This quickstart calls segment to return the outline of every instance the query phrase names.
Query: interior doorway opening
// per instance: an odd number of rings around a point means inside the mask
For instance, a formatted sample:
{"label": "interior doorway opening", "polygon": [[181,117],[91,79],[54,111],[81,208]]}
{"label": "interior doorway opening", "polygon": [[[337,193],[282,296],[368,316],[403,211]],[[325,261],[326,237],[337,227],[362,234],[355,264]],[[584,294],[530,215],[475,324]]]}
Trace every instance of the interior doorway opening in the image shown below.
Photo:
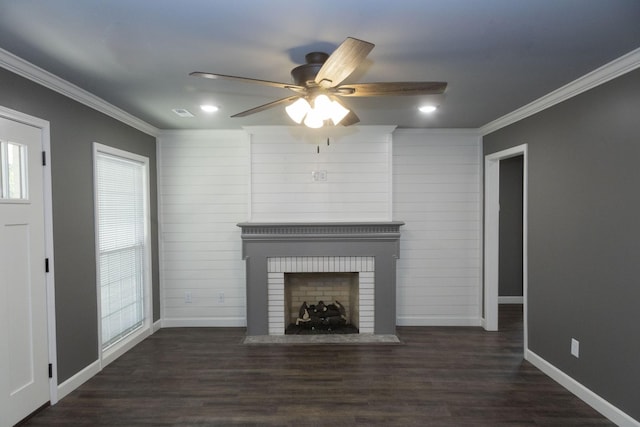
{"label": "interior doorway opening", "polygon": [[524,350],[528,349],[527,334],[527,199],[528,185],[527,162],[527,144],[518,146],[485,156],[485,207],[484,226],[485,230],[484,253],[484,328],[489,331],[497,331],[499,327],[499,293],[500,259],[500,166],[501,160],[522,156],[522,254],[521,259],[522,273],[522,298],[523,338]]}

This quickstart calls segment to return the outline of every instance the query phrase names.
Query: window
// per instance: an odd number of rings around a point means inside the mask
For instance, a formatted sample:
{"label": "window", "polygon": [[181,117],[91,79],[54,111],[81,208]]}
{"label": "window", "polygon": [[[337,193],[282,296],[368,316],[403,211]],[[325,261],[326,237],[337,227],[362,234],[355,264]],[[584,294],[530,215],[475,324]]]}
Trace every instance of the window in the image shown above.
{"label": "window", "polygon": [[150,319],[149,309],[150,283],[148,200],[148,159],[143,157],[101,145],[96,143],[94,147],[95,167],[95,185],[97,257],[100,317],[101,346],[104,353],[127,343],[136,333],[149,329]]}
{"label": "window", "polygon": [[25,145],[11,142],[0,141],[0,199],[23,200],[27,200],[27,187],[26,170],[27,148]]}

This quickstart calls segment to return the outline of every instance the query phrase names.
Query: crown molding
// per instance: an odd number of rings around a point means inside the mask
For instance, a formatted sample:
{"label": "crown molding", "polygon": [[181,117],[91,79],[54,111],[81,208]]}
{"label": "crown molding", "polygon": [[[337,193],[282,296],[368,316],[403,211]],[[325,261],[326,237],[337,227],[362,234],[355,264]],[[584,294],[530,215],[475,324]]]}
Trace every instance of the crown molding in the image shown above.
{"label": "crown molding", "polygon": [[394,134],[436,135],[449,135],[447,134],[456,135],[482,136],[481,135],[478,128],[398,128],[394,130]]}
{"label": "crown molding", "polygon": [[600,85],[640,67],[640,47],[608,63],[601,67],[554,91],[526,105],[479,128],[480,135],[486,135],[523,119]]}
{"label": "crown molding", "polygon": [[3,49],[0,49],[0,67],[4,68],[14,73],[83,104],[93,109],[103,113],[147,134],[154,136],[158,135],[159,129],[124,111],[102,99],[75,85],[45,70],[36,66],[13,54]]}

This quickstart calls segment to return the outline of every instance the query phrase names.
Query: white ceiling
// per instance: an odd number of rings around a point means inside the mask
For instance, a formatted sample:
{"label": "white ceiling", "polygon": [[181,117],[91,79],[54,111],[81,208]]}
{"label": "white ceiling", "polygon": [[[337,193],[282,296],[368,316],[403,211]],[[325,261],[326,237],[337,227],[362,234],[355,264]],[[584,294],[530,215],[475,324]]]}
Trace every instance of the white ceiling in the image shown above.
{"label": "white ceiling", "polygon": [[[290,70],[303,62],[305,53],[321,50],[329,53],[349,35],[376,44],[365,63],[347,81],[351,82],[416,81],[449,81],[447,92],[437,100],[441,108],[430,117],[418,112],[417,107],[429,97],[353,98],[346,99],[365,125],[395,125],[412,128],[476,128],[488,123],[639,47],[640,43],[640,0],[629,0],[273,0],[0,0],[0,47],[76,85],[160,129],[238,128],[249,125],[291,125],[281,106],[244,118],[228,118],[233,114],[293,94],[287,90],[237,82],[190,77],[188,73],[194,70],[291,83]],[[220,106],[220,111],[212,116],[201,112],[198,106],[206,102]],[[186,108],[197,116],[193,118],[179,118],[171,109]]]}

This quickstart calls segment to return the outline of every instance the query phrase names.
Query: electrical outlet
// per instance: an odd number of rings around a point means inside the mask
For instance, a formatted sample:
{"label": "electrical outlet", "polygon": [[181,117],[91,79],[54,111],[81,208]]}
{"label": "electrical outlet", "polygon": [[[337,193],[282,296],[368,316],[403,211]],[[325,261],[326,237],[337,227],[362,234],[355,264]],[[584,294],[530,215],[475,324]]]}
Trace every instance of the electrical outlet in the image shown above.
{"label": "electrical outlet", "polygon": [[188,291],[184,293],[184,302],[188,304],[192,303],[192,293],[189,291]]}
{"label": "electrical outlet", "polygon": [[224,292],[218,292],[218,304],[224,304],[225,302],[225,296]]}
{"label": "electrical outlet", "polygon": [[574,357],[579,358],[579,341],[575,340],[577,339],[572,338],[571,341],[571,353]]}

